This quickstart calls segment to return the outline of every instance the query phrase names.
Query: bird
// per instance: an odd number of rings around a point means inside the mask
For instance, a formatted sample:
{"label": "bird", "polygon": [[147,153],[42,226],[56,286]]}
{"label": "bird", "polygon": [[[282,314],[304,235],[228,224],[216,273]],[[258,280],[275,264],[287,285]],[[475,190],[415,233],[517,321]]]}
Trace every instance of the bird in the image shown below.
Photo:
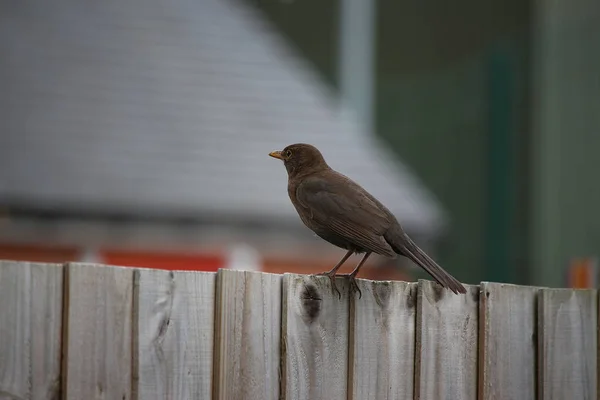
{"label": "bird", "polygon": [[[287,189],[289,197],[302,222],[319,237],[333,245],[346,250],[346,255],[329,271],[316,274],[329,277],[333,289],[341,299],[341,294],[335,283],[335,276],[349,277],[350,281],[350,291],[357,291],[362,296],[355,279],[360,269],[372,253],[391,258],[401,255],[411,260],[425,270],[443,287],[449,289],[456,294],[466,294],[465,287],[431,258],[408,236],[395,216],[384,205],[357,183],[329,166],[321,153],[315,146],[304,143],[297,143],[286,146],[283,150],[270,152],[269,156],[283,161],[288,177]],[[354,254],[365,254],[350,274],[337,274],[338,269]]]}

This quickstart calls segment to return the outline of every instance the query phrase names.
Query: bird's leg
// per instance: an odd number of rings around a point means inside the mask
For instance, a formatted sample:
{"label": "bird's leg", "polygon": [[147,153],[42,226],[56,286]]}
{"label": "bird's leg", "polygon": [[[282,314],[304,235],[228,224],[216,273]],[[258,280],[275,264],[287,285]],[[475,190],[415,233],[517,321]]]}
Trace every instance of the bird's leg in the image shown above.
{"label": "bird's leg", "polygon": [[338,295],[341,300],[341,294],[338,289],[335,282],[335,276],[337,271],[343,264],[354,252],[353,250],[348,250],[348,251],[345,255],[330,271],[316,274],[314,275],[328,276],[331,282],[332,287],[332,291],[336,291]]}
{"label": "bird's leg", "polygon": [[365,262],[369,256],[370,256],[371,252],[367,252],[359,263],[353,271],[349,274],[344,274],[341,276],[345,276],[349,277],[350,281],[350,291],[353,292],[354,290],[358,291],[359,295],[359,300],[362,296],[362,293],[359,288],[356,282],[356,275],[358,274],[359,270]]}

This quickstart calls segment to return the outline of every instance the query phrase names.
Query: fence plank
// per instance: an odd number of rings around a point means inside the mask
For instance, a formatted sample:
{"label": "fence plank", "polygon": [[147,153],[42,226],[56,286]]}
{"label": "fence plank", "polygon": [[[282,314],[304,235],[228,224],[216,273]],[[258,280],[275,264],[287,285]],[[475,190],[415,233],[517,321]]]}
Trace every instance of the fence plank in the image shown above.
{"label": "fence plank", "polygon": [[9,261],[0,261],[0,304],[2,308],[0,315],[0,399],[45,399],[58,398],[60,390],[60,377],[63,268],[58,264],[44,264]]}
{"label": "fence plank", "polygon": [[144,400],[161,399],[181,400],[186,399],[209,399],[211,395],[213,348],[215,277],[215,272],[171,271],[148,269],[138,269],[134,276],[134,359],[133,372],[138,375],[134,382],[134,394]]}
{"label": "fence plank", "polygon": [[74,400],[102,398],[106,399],[127,400],[131,398],[132,321],[132,307],[133,269],[101,265],[72,263],[67,266],[67,294],[66,298],[67,350],[63,359],[65,375],[64,389],[66,394],[65,398]]}
{"label": "fence plank", "polygon": [[193,398],[298,399],[360,399],[427,399],[448,398],[475,399],[477,395],[478,340],[479,332],[479,394],[482,399],[534,398],[536,393],[540,399],[597,398],[597,360],[598,298],[596,290],[549,289],[483,282],[479,307],[479,286],[467,286],[468,295],[455,295],[426,280],[418,283],[358,281],[364,297],[349,299],[347,280],[338,279],[342,300],[332,293],[328,278],[288,274],[281,275],[225,270],[215,273],[144,270],[89,264],[61,265],[0,261],[0,398],[42,399],[61,396],[61,336],[63,332],[62,399],[98,398],[113,399]]}
{"label": "fence plank", "polygon": [[350,300],[350,377],[351,381],[349,398],[359,400],[378,399],[395,400],[413,399],[414,382],[415,322],[417,295],[417,283],[369,281],[360,279],[357,283],[362,292],[362,299],[355,298]]}
{"label": "fence plank", "polygon": [[475,400],[477,396],[477,360],[478,338],[478,306],[479,286],[464,285],[468,292],[464,295],[457,295],[433,282],[420,280],[418,294],[417,320],[415,380],[415,398],[424,400],[447,399]]}
{"label": "fence plank", "polygon": [[481,399],[492,400],[535,399],[536,394],[536,348],[537,344],[536,325],[536,298],[539,288],[504,284],[484,282],[481,289],[479,331],[480,344],[479,353],[479,366],[480,372],[479,391]]}
{"label": "fence plank", "polygon": [[539,384],[540,398],[544,400],[561,399],[576,399],[587,400],[596,399],[597,393],[597,290],[547,289],[541,289],[539,297],[538,307],[539,355],[540,359],[539,372]]}
{"label": "fence plank", "polygon": [[314,399],[343,400],[347,399],[348,341],[348,285],[346,279],[337,278],[337,286],[341,293],[341,300],[331,290],[329,278],[322,276],[307,276],[291,274],[285,274],[283,283],[282,338],[283,359],[282,384],[286,400],[310,400]]}
{"label": "fence plank", "polygon": [[280,372],[281,280],[281,275],[245,271],[219,270],[217,282],[217,294],[215,358],[215,385],[213,398],[220,399],[275,400],[279,398]]}

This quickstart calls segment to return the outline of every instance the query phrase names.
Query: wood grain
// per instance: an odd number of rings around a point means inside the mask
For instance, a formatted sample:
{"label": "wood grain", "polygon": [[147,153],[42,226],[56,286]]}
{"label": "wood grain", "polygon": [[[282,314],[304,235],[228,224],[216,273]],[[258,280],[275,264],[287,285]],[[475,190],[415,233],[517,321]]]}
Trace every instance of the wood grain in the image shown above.
{"label": "wood grain", "polygon": [[559,289],[540,289],[538,306],[539,354],[539,398],[543,400],[570,399],[592,400],[597,398],[597,291],[589,289],[585,290]]}
{"label": "wood grain", "polygon": [[457,295],[433,282],[420,280],[418,293],[415,380],[415,398],[425,400],[450,399],[473,400],[477,399],[478,307],[479,286],[464,285],[468,292],[463,295]]}
{"label": "wood grain", "polygon": [[215,283],[216,273],[210,272],[178,271],[178,272],[150,269],[138,269],[134,275],[134,358],[133,369],[137,379],[134,379],[134,395],[143,400],[164,399],[176,400],[193,399],[209,399],[211,395],[213,354]]}
{"label": "wood grain", "polygon": [[342,294],[341,300],[332,292],[329,278],[322,276],[305,276],[285,273],[283,284],[282,337],[283,360],[282,373],[283,398],[290,400],[311,400],[315,399],[342,400],[347,399],[348,343],[348,285],[346,279],[337,278],[337,286]]}
{"label": "wood grain", "polygon": [[350,300],[350,354],[351,366],[349,375],[351,382],[349,399],[362,400],[378,399],[395,400],[413,399],[414,384],[415,329],[416,321],[417,283],[361,280],[357,281],[362,294],[361,300],[356,297]]}
{"label": "wood grain", "polygon": [[73,400],[94,399],[129,400],[131,396],[132,324],[132,294],[134,269],[93,264],[72,263],[66,266],[66,336],[67,348],[63,358],[64,398]]}
{"label": "wood grain", "polygon": [[0,261],[0,304],[2,308],[0,315],[0,399],[57,399],[60,391],[60,374],[63,279],[63,267],[58,264],[47,264],[7,261]]}
{"label": "wood grain", "polygon": [[536,398],[536,355],[537,339],[536,328],[537,298],[538,288],[505,284],[483,282],[481,286],[479,333],[480,342],[479,353],[479,366],[480,374],[479,387],[480,399],[491,400],[532,399]]}
{"label": "wood grain", "polygon": [[218,271],[216,304],[215,379],[214,399],[278,400],[280,391],[280,360],[281,348],[280,343],[281,327],[281,275],[245,271],[225,270]]}

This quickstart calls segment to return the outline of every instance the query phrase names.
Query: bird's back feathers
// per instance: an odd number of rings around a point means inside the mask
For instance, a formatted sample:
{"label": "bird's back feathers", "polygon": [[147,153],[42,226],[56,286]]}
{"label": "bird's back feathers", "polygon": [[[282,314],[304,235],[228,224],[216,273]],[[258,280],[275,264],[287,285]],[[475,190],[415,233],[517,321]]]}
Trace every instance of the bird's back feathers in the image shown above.
{"label": "bird's back feathers", "polygon": [[[316,231],[331,230],[333,234],[343,238],[358,251],[364,251],[373,252],[390,257],[395,257],[395,253],[383,237],[390,225],[390,221],[386,213],[382,210],[367,196],[349,186],[347,180],[333,174],[324,175],[314,175],[306,177],[299,183],[295,191],[297,201],[303,209],[304,216],[303,220],[308,227]],[[348,190],[352,190],[353,195],[349,195]]]}

